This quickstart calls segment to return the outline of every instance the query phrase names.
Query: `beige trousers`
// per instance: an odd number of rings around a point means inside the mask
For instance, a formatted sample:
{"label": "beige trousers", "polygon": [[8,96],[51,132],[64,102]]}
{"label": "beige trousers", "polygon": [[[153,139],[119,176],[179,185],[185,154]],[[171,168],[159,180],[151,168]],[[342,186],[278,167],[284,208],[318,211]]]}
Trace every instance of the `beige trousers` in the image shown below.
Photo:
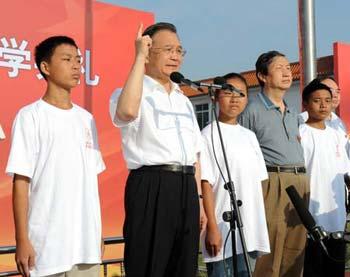
{"label": "beige trousers", "polygon": [[309,190],[309,177],[305,174],[285,173],[269,172],[269,180],[262,182],[266,216],[270,242],[271,253],[258,258],[254,273],[254,277],[298,277],[303,275],[304,254],[306,238],[306,230],[303,226],[285,190],[289,185],[294,185],[298,193],[305,201],[306,208],[308,208]]}

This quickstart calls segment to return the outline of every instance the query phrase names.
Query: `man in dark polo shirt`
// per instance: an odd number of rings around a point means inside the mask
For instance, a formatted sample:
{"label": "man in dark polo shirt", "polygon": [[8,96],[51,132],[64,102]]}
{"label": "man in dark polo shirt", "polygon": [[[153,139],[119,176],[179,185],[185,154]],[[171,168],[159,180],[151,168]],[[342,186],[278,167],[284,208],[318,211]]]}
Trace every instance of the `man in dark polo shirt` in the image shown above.
{"label": "man in dark polo shirt", "polygon": [[263,153],[269,176],[269,179],[263,182],[263,189],[266,215],[270,240],[271,253],[258,259],[255,270],[254,276],[266,276],[270,277],[289,276],[293,277],[302,276],[306,235],[306,230],[303,226],[285,190],[289,185],[294,185],[299,194],[304,198],[306,207],[309,190],[309,182],[304,165],[303,151],[300,141],[298,126],[301,122],[296,111],[292,110],[284,100],[285,93],[290,88],[292,81],[292,75],[289,62],[284,55],[276,51],[270,51],[260,55],[256,63],[256,74],[262,90],[255,98],[251,100],[240,118],[240,124],[253,131],[256,135]]}

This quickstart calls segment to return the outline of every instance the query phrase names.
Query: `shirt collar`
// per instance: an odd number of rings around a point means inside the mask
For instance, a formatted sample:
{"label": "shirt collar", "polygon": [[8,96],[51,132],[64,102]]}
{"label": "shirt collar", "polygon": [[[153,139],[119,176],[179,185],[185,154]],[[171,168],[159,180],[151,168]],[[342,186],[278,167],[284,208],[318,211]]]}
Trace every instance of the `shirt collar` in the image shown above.
{"label": "shirt collar", "polygon": [[[144,75],[144,81],[146,86],[152,90],[157,88],[161,90],[162,91],[166,92],[163,86],[157,81],[151,77],[147,75]],[[183,92],[180,88],[179,85],[171,81],[172,87],[171,92],[169,93],[176,92],[183,94]]]}
{"label": "shirt collar", "polygon": [[[258,96],[264,105],[267,110],[275,109],[279,109],[279,107],[274,104],[266,95],[263,91],[262,91],[258,93]],[[283,100],[284,103],[286,108],[286,112],[290,112],[289,108],[285,100]]]}

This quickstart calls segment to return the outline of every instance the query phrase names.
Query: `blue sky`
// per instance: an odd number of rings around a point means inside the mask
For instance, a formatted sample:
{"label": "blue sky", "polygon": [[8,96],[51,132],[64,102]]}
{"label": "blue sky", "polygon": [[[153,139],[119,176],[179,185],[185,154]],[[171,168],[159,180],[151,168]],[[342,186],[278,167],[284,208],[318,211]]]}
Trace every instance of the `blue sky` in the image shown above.
{"label": "blue sky", "polygon": [[[157,21],[163,21],[172,22],[177,26],[182,43],[187,52],[181,71],[187,77],[191,79],[202,79],[215,76],[234,71],[239,72],[254,69],[255,62],[259,54],[269,50],[275,49],[285,53],[291,62],[298,60],[298,33],[297,20],[298,0],[245,0],[241,1],[231,0],[222,0],[218,1],[208,0],[195,1],[187,0],[166,1],[156,0],[99,0],[103,2],[110,3],[131,8],[153,12]],[[350,0],[319,1],[315,0],[316,34],[317,57],[333,54],[333,41],[350,42]]]}

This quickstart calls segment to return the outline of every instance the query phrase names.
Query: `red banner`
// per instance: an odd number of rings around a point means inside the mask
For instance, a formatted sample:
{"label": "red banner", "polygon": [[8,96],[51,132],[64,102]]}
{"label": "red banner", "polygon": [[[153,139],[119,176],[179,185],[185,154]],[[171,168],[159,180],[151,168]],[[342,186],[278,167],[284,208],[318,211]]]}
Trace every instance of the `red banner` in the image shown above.
{"label": "red banner", "polygon": [[350,44],[341,43],[337,42],[333,44],[334,54],[334,69],[335,79],[337,80],[340,90],[341,98],[339,110],[341,119],[346,123],[349,132],[350,124],[350,66]]}

